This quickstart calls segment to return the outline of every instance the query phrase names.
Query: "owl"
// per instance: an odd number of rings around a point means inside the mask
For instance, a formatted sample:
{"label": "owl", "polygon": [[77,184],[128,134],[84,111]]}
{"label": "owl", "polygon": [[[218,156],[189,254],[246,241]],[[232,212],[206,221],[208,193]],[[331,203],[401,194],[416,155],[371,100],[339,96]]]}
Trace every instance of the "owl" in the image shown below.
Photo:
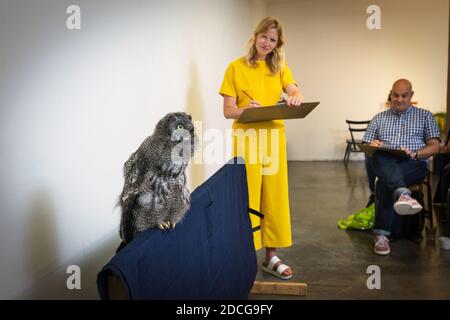
{"label": "owl", "polygon": [[182,219],[189,208],[190,202],[190,193],[186,186],[186,177],[185,170],[191,157],[197,145],[197,138],[191,116],[183,112],[166,114],[157,124],[153,134],[145,139],[137,150],[129,158],[123,166],[124,184],[123,189],[119,197],[118,204],[121,210],[120,235],[125,244],[130,242],[137,234],[150,228],[159,228],[165,230],[175,227]]}

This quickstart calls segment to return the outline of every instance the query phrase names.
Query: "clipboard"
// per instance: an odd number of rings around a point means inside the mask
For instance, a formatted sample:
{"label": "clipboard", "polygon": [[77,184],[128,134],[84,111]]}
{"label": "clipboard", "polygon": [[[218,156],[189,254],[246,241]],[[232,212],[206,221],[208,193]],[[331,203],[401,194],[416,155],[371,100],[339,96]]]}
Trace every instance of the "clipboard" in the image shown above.
{"label": "clipboard", "polygon": [[406,152],[402,150],[398,149],[394,149],[381,147],[370,146],[366,144],[361,144],[363,145],[360,145],[361,150],[365,152],[367,156],[372,157],[373,153],[377,151],[381,151],[386,152],[401,158],[410,158]]}
{"label": "clipboard", "polygon": [[291,106],[289,107],[284,104],[274,106],[253,108],[245,109],[237,121],[239,123],[257,122],[273,120],[290,119],[295,119],[304,118],[321,102],[310,102],[308,103],[303,103],[299,106]]}

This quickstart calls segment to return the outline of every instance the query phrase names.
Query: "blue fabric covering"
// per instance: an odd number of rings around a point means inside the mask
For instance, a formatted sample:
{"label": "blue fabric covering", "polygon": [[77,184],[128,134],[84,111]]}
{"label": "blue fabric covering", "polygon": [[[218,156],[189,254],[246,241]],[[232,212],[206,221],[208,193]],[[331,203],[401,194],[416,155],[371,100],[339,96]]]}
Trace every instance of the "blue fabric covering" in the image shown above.
{"label": "blue fabric covering", "polygon": [[107,278],[111,271],[120,278],[131,299],[246,299],[252,287],[257,271],[257,265],[248,207],[248,193],[245,168],[245,164],[232,164],[233,159],[191,194],[191,207],[182,222],[171,231],[162,231],[158,229],[150,229],[140,234],[114,256],[98,275],[97,286],[101,299],[108,299]]}

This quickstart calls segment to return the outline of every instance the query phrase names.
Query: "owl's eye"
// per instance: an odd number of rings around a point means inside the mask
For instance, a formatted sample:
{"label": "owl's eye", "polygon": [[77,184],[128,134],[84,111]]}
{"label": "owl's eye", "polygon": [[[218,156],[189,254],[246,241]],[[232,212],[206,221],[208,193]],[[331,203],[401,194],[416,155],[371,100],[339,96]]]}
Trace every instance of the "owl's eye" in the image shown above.
{"label": "owl's eye", "polygon": [[183,130],[184,128],[180,123],[177,127],[178,130]]}

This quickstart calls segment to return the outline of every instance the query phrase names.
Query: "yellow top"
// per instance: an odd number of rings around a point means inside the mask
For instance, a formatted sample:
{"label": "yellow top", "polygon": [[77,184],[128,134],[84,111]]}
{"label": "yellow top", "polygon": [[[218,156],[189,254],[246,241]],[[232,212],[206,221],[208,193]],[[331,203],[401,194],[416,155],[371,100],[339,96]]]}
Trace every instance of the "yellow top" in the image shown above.
{"label": "yellow top", "polygon": [[[287,64],[283,67],[281,71],[272,75],[266,61],[257,61],[257,67],[248,66],[243,56],[230,63],[226,71],[222,85],[219,94],[234,97],[238,100],[236,103],[238,108],[242,108],[248,106],[251,100],[250,97],[254,100],[258,101],[262,106],[273,106],[279,101],[283,90],[286,90],[287,86],[291,84],[296,84],[291,71]],[[282,119],[274,122],[283,123]]]}

